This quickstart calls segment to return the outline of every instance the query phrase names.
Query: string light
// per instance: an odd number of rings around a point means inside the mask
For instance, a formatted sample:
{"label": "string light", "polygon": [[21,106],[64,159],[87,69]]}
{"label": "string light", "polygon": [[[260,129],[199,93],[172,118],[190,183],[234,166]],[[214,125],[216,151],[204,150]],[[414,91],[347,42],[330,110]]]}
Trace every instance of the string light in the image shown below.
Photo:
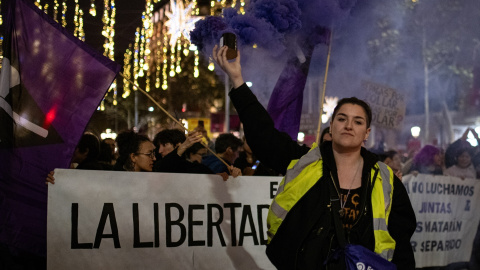
{"label": "string light", "polygon": [[[164,34],[163,37],[164,38],[163,47],[162,52],[163,50],[163,60],[162,77],[163,77],[162,88],[163,90],[167,90],[168,89],[167,78],[167,47],[168,43],[167,40],[167,35]],[[166,32],[165,27],[163,33],[165,33]]]}
{"label": "string light", "polygon": [[140,62],[139,67],[139,75],[140,77],[144,77],[145,76],[144,72],[147,68],[148,70],[148,65],[145,64],[145,57],[146,47],[145,49],[146,44],[145,31],[146,33],[145,28],[142,28],[141,30],[140,43],[140,49],[139,58]]}
{"label": "string light", "polygon": [[199,71],[198,67],[199,61],[199,57],[198,50],[195,50],[194,70],[194,77],[197,78],[199,77]]}
{"label": "string light", "polygon": [[192,2],[194,9],[193,7],[192,12],[191,14],[195,16],[198,16],[199,14],[199,9],[197,5],[197,0],[193,0]]}
{"label": "string light", "polygon": [[79,12],[79,36],[82,41],[85,41],[85,34],[84,29],[83,16],[84,14],[82,9],[80,9]]}
{"label": "string light", "polygon": [[[182,73],[182,61],[192,53],[194,62],[193,71],[194,78],[198,78],[200,74],[199,66],[200,62],[199,52],[197,48],[191,45],[189,39],[189,33],[194,27],[195,22],[200,19],[199,15],[201,11],[198,5],[198,0],[171,0],[153,15],[153,3],[159,2],[159,0],[146,0],[145,11],[142,15],[142,26],[137,29],[133,49],[126,52],[125,57],[130,56],[129,60],[131,63],[127,65],[127,59],[125,63],[124,70],[128,67],[131,71],[132,80],[137,83],[138,77],[145,77],[146,85],[145,89],[150,92],[150,88],[167,90],[169,88],[168,79]],[[210,14],[215,15],[220,10],[226,7],[233,7],[244,13],[245,0],[212,0],[210,3]],[[211,60],[208,67],[211,72],[216,68]],[[125,87],[124,92],[124,96],[129,96],[129,88]]]}
{"label": "string light", "polygon": [[53,14],[53,18],[58,24],[58,12],[59,4],[58,0],[54,0]]}
{"label": "string light", "polygon": [[114,28],[115,24],[116,10],[114,0],[104,0],[104,14],[102,19],[103,23],[103,29],[102,34],[105,38],[104,50],[104,55],[108,57],[109,59],[114,60],[114,40],[115,32]]}
{"label": "string light", "polygon": [[91,0],[91,2],[89,12],[91,16],[95,17],[96,15],[96,11],[95,0]]}
{"label": "string light", "polygon": [[[104,0],[104,8],[102,20],[103,24],[102,34],[105,38],[104,49],[104,55],[110,59],[114,61],[114,40],[115,32],[114,25],[115,27],[116,9],[114,0]],[[105,96],[105,97],[111,92],[113,92],[113,105],[116,106],[118,102],[117,99],[117,85],[115,80],[110,87]],[[96,9],[95,14],[96,16]],[[93,4],[93,2],[90,3]]]}
{"label": "string light", "polygon": [[155,71],[155,88],[160,88],[160,79],[161,63],[161,51],[159,48],[161,47],[161,43],[160,40],[157,40],[156,47],[157,49],[155,55],[156,68]]}
{"label": "string light", "polygon": [[170,51],[171,51],[170,60],[170,71],[169,73],[170,77],[174,77],[175,75],[175,46],[171,46]]}
{"label": "string light", "polygon": [[75,5],[74,22],[75,27],[74,30],[74,36],[78,37],[79,35],[79,8],[78,0],[75,0]]}
{"label": "string light", "polygon": [[123,83],[124,89],[122,97],[127,98],[130,94],[131,92],[130,87],[131,73],[131,69],[132,49],[132,45],[130,42],[129,46],[124,55],[124,66],[123,71],[124,69],[124,74]]}
{"label": "string light", "polygon": [[179,38],[177,41],[177,45],[176,66],[175,72],[178,74],[182,72],[180,64],[181,60],[181,56],[182,48],[181,41]]}
{"label": "string light", "polygon": [[137,28],[135,34],[134,53],[133,62],[134,60],[133,72],[133,76],[135,85],[133,86],[134,91],[138,89],[134,86],[139,84],[136,83],[138,82],[139,64],[139,49],[140,35],[139,30],[140,32],[140,28]]}
{"label": "string light", "polygon": [[41,11],[43,9],[41,4],[40,1],[41,0],[37,0],[35,3],[35,4]]}
{"label": "string light", "polygon": [[66,15],[67,9],[66,0],[64,0],[62,3],[62,23],[61,23],[63,27],[66,27],[67,24],[66,19]]}
{"label": "string light", "polygon": [[213,62],[210,62],[208,66],[208,69],[211,71],[213,71],[215,67]]}

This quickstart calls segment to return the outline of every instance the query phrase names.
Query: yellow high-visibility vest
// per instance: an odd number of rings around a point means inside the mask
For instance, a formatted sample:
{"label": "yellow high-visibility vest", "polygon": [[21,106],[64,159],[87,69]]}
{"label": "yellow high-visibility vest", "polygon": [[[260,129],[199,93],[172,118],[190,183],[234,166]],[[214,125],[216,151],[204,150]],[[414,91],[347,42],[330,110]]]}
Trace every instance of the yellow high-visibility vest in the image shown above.
{"label": "yellow high-visibility vest", "polygon": [[[287,171],[279,186],[277,193],[270,206],[267,219],[268,234],[268,244],[276,233],[281,224],[291,209],[314,185],[323,176],[323,162],[321,158],[320,149],[314,145],[309,152],[297,160],[292,160],[288,167]],[[375,243],[375,252],[387,260],[391,261],[395,248],[395,241],[389,233],[387,228],[389,215],[391,210],[393,191],[393,185],[394,175],[392,170],[385,164],[381,162],[377,162],[371,172],[371,183],[374,184],[371,197]],[[380,174],[375,174],[376,170],[380,170]]]}

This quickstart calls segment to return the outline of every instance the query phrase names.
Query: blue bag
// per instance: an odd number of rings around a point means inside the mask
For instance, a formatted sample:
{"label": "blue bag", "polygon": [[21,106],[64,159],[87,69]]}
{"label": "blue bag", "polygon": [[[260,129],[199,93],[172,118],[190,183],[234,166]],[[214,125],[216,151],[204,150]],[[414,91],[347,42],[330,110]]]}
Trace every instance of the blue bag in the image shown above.
{"label": "blue bag", "polygon": [[396,265],[383,258],[374,252],[360,245],[346,244],[344,252],[345,256],[345,262],[348,270],[395,270],[397,269]]}

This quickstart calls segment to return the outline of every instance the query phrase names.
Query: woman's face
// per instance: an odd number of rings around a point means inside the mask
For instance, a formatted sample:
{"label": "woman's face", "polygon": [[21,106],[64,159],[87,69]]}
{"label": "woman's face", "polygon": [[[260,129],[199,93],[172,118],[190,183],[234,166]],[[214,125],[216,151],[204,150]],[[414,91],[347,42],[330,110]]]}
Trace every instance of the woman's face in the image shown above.
{"label": "woman's face", "polygon": [[434,157],[434,165],[442,167],[444,163],[444,154],[441,152],[437,153]]}
{"label": "woman's face", "polygon": [[202,163],[202,159],[205,154],[207,153],[207,149],[206,148],[202,148],[195,153],[194,154],[190,154],[189,160],[192,162],[195,162]]}
{"label": "woman's face", "polygon": [[464,150],[457,158],[457,166],[461,168],[467,168],[471,163],[471,157],[469,153],[465,151]]}
{"label": "woman's face", "polygon": [[357,150],[361,148],[363,141],[367,139],[370,132],[370,128],[367,128],[367,117],[363,108],[359,105],[347,103],[341,106],[334,118],[332,120],[330,127],[333,146],[337,151],[342,151]]}
{"label": "woman's face", "polygon": [[151,172],[153,168],[153,164],[156,159],[155,157],[155,153],[154,151],[155,147],[153,143],[149,141],[145,141],[140,144],[140,146],[139,151],[131,156],[135,171],[144,171]]}

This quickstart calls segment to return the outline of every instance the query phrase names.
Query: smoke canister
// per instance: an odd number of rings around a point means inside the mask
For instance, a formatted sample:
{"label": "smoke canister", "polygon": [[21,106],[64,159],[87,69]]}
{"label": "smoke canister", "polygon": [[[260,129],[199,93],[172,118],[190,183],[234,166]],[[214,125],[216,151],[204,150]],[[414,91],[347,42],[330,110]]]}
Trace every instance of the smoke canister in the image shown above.
{"label": "smoke canister", "polygon": [[232,33],[226,32],[228,33],[224,33],[221,38],[220,41],[221,46],[226,46],[228,47],[226,56],[228,60],[235,59],[237,56],[237,48],[236,35]]}

